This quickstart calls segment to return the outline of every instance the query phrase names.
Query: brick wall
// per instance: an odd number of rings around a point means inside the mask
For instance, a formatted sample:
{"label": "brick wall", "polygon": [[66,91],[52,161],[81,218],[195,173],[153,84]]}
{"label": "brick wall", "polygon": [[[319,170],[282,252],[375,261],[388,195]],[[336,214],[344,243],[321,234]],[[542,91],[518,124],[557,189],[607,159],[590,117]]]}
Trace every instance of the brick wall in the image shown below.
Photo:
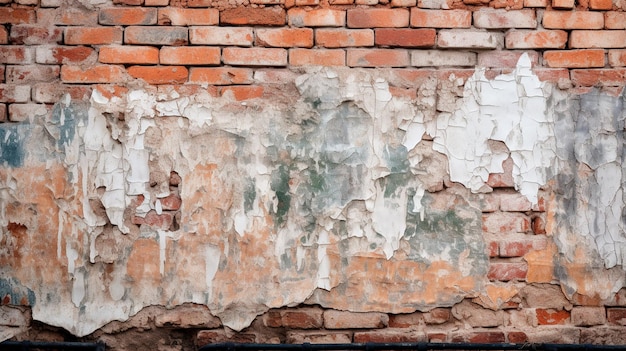
{"label": "brick wall", "polygon": [[[127,183],[121,188],[124,205],[116,218],[105,198],[115,182],[106,183],[101,173],[114,174],[110,159],[95,158],[83,144],[75,150],[94,168],[83,168],[60,149],[72,143],[30,148],[24,157],[18,147],[0,150],[0,194],[6,198],[0,202],[0,299],[0,339],[105,341],[112,349],[192,350],[205,343],[228,341],[247,342],[533,342],[626,344],[626,296],[622,266],[590,249],[591,239],[573,236],[586,207],[609,208],[605,202],[592,203],[593,188],[580,179],[595,179],[598,169],[580,161],[581,149],[562,157],[580,162],[567,171],[577,180],[567,184],[553,172],[539,188],[536,203],[519,191],[519,160],[505,156],[501,172],[487,172],[484,187],[474,192],[450,178],[448,166],[433,149],[438,139],[431,128],[419,140],[430,150],[422,154],[428,166],[412,173],[427,190],[431,213],[477,213],[476,221],[467,222],[460,233],[475,234],[480,247],[462,244],[448,264],[408,254],[409,236],[391,252],[408,252],[391,257],[374,241],[340,246],[351,238],[318,239],[309,246],[302,227],[289,227],[285,262],[271,269],[256,269],[279,250],[271,245],[256,247],[259,242],[278,243],[285,216],[297,217],[304,212],[276,215],[282,203],[306,197],[294,190],[301,178],[288,173],[290,192],[280,193],[274,180],[267,182],[273,197],[256,217],[250,236],[237,235],[231,222],[238,184],[228,178],[250,179],[236,172],[246,165],[226,162],[239,144],[217,133],[176,134],[190,125],[205,126],[187,115],[189,105],[195,117],[213,105],[212,119],[261,116],[268,104],[287,112],[308,93],[301,83],[303,75],[336,79],[348,87],[342,98],[347,102],[383,81],[392,101],[405,101],[432,120],[458,110],[464,87],[480,69],[488,81],[515,71],[523,54],[528,55],[533,73],[544,85],[546,97],[565,96],[561,101],[579,101],[600,91],[597,105],[623,115],[622,90],[626,84],[626,3],[622,1],[588,0],[210,0],[0,0],[0,135],[7,140],[38,124],[59,141],[61,120],[81,109],[93,119],[98,108],[114,141],[102,141],[94,151],[115,149],[116,142],[132,150],[139,140],[116,138],[137,126],[129,116],[167,117],[182,115],[193,122],[155,122],[160,132],[145,133],[151,173],[144,190],[132,192],[132,161],[122,167]],[[428,258],[457,245],[461,238],[438,246],[437,230],[447,233],[458,221],[442,215],[425,251]],[[182,166],[175,155],[194,155],[182,141],[203,146],[198,155],[219,155],[215,164]],[[220,285],[204,282],[210,263],[194,264],[215,252],[193,250],[217,247]],[[92,318],[99,304],[115,311],[81,330],[81,318]],[[62,301],[76,310],[75,315],[56,318],[54,306]],[[232,321],[239,310],[248,310],[252,317],[234,327],[219,318]],[[327,279],[328,287],[298,279],[310,267],[313,279]],[[89,203],[94,209],[95,221],[77,225]],[[314,106],[327,104],[323,86],[311,100]],[[317,271],[327,253],[331,267],[328,277]],[[267,152],[272,162],[281,162],[293,155]],[[323,215],[349,223],[349,212]],[[175,140],[182,142],[165,152],[153,151]],[[247,298],[261,290],[276,291],[275,295]],[[579,110],[554,103],[556,113]],[[314,257],[314,264],[293,268],[304,258]],[[604,127],[600,133],[624,133],[620,128]],[[495,143],[489,148],[509,153],[508,147]],[[279,298],[299,289],[303,292],[296,298]],[[600,153],[609,153],[622,147],[611,144]],[[420,281],[435,282],[432,289],[420,285]],[[214,296],[232,296],[225,304]],[[368,212],[371,204],[354,211]],[[304,117],[293,125],[307,125]],[[254,160],[240,155],[243,164]],[[566,195],[579,189],[580,197]],[[474,262],[478,251],[485,259]],[[222,131],[237,130],[226,124]]]}

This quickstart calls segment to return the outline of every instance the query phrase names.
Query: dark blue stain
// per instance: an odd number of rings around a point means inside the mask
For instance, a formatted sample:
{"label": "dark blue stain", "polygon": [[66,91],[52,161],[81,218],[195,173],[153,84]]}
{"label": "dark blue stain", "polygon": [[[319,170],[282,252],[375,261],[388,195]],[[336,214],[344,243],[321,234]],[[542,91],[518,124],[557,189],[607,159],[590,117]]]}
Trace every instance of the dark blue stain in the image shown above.
{"label": "dark blue stain", "polygon": [[29,128],[25,125],[9,124],[5,123],[5,124],[0,125],[0,165],[3,165],[11,167],[21,167],[23,164],[25,159],[24,140],[27,140],[30,133]]}
{"label": "dark blue stain", "polygon": [[21,305],[34,306],[36,301],[35,295],[33,291],[22,285],[20,282],[13,278],[7,279],[0,278],[0,301],[4,304]]}
{"label": "dark blue stain", "polygon": [[54,136],[57,138],[57,146],[58,150],[63,150],[64,146],[70,144],[74,138],[76,131],[77,118],[80,118],[74,104],[71,104],[64,108],[62,103],[58,103],[54,106],[50,123],[55,125],[58,129],[58,135]]}

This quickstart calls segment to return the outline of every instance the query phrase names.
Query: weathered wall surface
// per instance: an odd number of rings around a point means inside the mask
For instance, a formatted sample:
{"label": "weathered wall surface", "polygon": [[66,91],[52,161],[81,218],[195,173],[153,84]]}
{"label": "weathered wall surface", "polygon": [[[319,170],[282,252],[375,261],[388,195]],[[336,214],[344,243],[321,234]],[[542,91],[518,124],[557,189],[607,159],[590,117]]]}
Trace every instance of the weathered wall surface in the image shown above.
{"label": "weathered wall surface", "polygon": [[472,341],[625,343],[626,229],[623,159],[626,110],[626,4],[616,1],[489,1],[255,1],[251,2],[95,1],[22,0],[0,4],[0,340],[18,338],[103,340],[114,349],[187,350],[204,343],[227,340],[267,342]]}

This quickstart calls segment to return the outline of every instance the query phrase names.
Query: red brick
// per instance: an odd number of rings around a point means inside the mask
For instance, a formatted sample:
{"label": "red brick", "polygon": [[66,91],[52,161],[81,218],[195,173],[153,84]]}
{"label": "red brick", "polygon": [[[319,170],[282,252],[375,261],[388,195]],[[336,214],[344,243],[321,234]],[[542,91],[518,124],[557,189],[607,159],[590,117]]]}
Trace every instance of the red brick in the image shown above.
{"label": "red brick", "polygon": [[188,77],[188,70],[183,66],[132,66],[127,69],[129,75],[135,78],[142,79],[148,83],[157,85],[162,84],[183,83],[187,81]]}
{"label": "red brick", "polygon": [[223,329],[216,329],[212,330],[203,330],[199,331],[196,337],[196,345],[201,346],[208,344],[227,342],[246,343],[252,343],[257,342],[257,334],[250,332],[244,332],[236,333],[228,332]]}
{"label": "red brick", "polygon": [[626,47],[626,31],[622,30],[599,30],[595,31],[589,30],[573,30],[570,35],[570,48],[622,48]]}
{"label": "red brick", "polygon": [[0,44],[8,44],[8,32],[5,26],[0,25]]}
{"label": "red brick", "polygon": [[574,50],[552,51],[545,51],[543,55],[544,64],[549,67],[558,68],[570,68],[601,67],[605,67],[605,55],[604,50],[598,49],[592,49],[588,50]]}
{"label": "red brick", "polygon": [[315,33],[315,42],[317,46],[321,46],[329,48],[352,47],[359,47],[374,46],[374,31],[370,29],[357,29],[353,30],[347,29],[317,29]]}
{"label": "red brick", "polygon": [[144,26],[130,26],[125,29],[124,36],[124,42],[127,44],[161,45],[186,45],[188,42],[188,29],[183,27],[174,27],[152,26],[148,27]]}
{"label": "red brick", "polygon": [[237,7],[239,8],[227,9],[220,12],[220,25],[248,25],[271,26],[283,26],[286,22],[286,12],[282,9],[278,7],[254,8],[249,8]]}
{"label": "red brick", "polygon": [[359,332],[355,332],[353,342],[358,343],[405,343],[426,342],[426,336],[423,332],[419,332],[409,329],[401,329],[397,330],[391,329],[380,330]]}
{"label": "red brick", "polygon": [[51,108],[44,104],[27,103],[21,104],[15,103],[8,105],[8,119],[13,122],[22,122],[28,120],[32,121],[36,117],[45,116],[49,114]]}
{"label": "red brick", "polygon": [[389,321],[388,326],[391,328],[410,328],[424,323],[424,315],[421,311],[408,314],[394,314],[389,316]]}
{"label": "red brick", "polygon": [[138,6],[143,4],[143,0],[113,0],[113,4],[121,5]]}
{"label": "red brick", "polygon": [[457,332],[452,336],[451,341],[454,342],[487,343],[502,343],[505,341],[505,337],[504,332],[498,331],[471,331],[469,332]]}
{"label": "red brick", "polygon": [[[535,51],[518,51],[498,50],[496,51],[488,51],[478,53],[478,66],[492,68],[515,68],[522,54],[526,53],[530,57],[532,67],[537,66],[539,59],[539,54]],[[487,184],[492,187],[514,187],[514,181],[512,175],[513,160],[509,158],[503,162],[504,173],[494,173],[490,174]]]}
{"label": "red brick", "polygon": [[162,229],[169,229],[172,225],[173,221],[173,217],[172,213],[168,212],[162,212],[161,214],[157,214],[155,210],[151,210],[144,216],[146,217],[134,216],[132,219],[132,223],[138,225],[145,225],[151,227]]}
{"label": "red brick", "polygon": [[102,63],[119,64],[155,64],[159,63],[159,48],[148,46],[120,46],[102,46],[99,51],[98,61]]}
{"label": "red brick", "polygon": [[626,29],[626,12],[620,12],[613,11],[605,13],[605,29]]}
{"label": "red brick", "polygon": [[71,45],[95,45],[118,44],[122,44],[123,32],[120,27],[67,27],[65,31],[64,39],[66,44]]}
{"label": "red brick", "polygon": [[531,251],[536,250],[541,250],[546,248],[547,244],[547,239],[543,236],[532,236],[528,237],[520,236],[507,237],[505,240],[500,242],[499,247],[499,257],[521,257]]}
{"label": "red brick", "polygon": [[4,7],[0,7],[0,24],[6,24],[4,23],[15,24],[22,24],[35,23],[36,19],[36,14],[35,10],[28,8],[20,8]]}
{"label": "red brick", "polygon": [[607,308],[606,313],[607,311],[607,319],[609,323],[613,324],[622,325],[622,326],[626,325],[626,308]]}
{"label": "red brick", "polygon": [[471,27],[472,17],[471,12],[466,10],[432,10],[416,8],[412,8],[410,14],[410,23],[412,27],[446,28],[467,28]]}
{"label": "red brick", "polygon": [[109,8],[100,8],[99,13],[98,20],[100,24],[105,25],[152,25],[157,23],[157,9],[153,8],[129,7],[111,7]]}
{"label": "red brick", "polygon": [[539,30],[535,31],[527,30],[515,30],[507,33],[505,37],[506,49],[564,49],[567,42],[568,36],[567,32],[560,30]]}
{"label": "red brick", "polygon": [[397,8],[398,9],[372,8],[368,9],[351,9],[347,11],[347,26],[350,28],[366,28],[389,27],[409,27],[409,10]]}
{"label": "red brick", "polygon": [[229,47],[223,49],[222,55],[223,63],[225,64],[253,66],[287,66],[287,50],[280,48],[243,48]]}
{"label": "red brick", "polygon": [[498,29],[513,28],[536,28],[537,26],[535,11],[530,9],[518,10],[492,9],[481,9],[473,13],[473,23],[476,28]]}
{"label": "red brick", "polygon": [[523,332],[517,331],[511,331],[507,333],[508,342],[513,343],[528,343],[529,341],[527,334]]}
{"label": "red brick", "polygon": [[626,69],[620,69],[575,69],[570,72],[571,78],[576,85],[583,86],[594,86],[600,84],[606,86],[624,86],[626,79]]}
{"label": "red brick", "polygon": [[0,46],[0,64],[30,64],[34,62],[34,48],[25,46]]}
{"label": "red brick", "polygon": [[556,9],[571,9],[573,8],[575,4],[575,0],[552,0],[552,7]]}
{"label": "red brick", "polygon": [[32,96],[33,102],[52,104],[60,101],[64,94],[69,94],[73,100],[88,100],[91,95],[92,87],[85,85],[68,85],[56,83],[40,83],[33,86]]}
{"label": "red brick", "polygon": [[195,9],[171,7],[158,9],[158,24],[161,25],[186,26],[197,25],[215,25],[219,24],[219,10],[213,8],[207,9]]}
{"label": "red brick", "polygon": [[52,44],[61,43],[63,39],[63,33],[61,29],[56,27],[41,26],[37,25],[22,24],[20,25],[13,25],[11,28],[10,40],[12,44],[24,45],[33,45]]}
{"label": "red brick", "polygon": [[626,50],[622,49],[618,50],[609,50],[608,53],[608,61],[610,66],[617,67],[622,67],[626,66]]}
{"label": "red brick", "polygon": [[410,65],[410,59],[408,51],[396,49],[348,49],[347,54],[347,66],[354,67],[402,67]]}
{"label": "red brick", "polygon": [[5,65],[0,65],[0,83],[5,81]]}
{"label": "red brick", "polygon": [[489,241],[491,242],[487,242],[487,246],[486,251],[489,257],[498,257],[499,255],[499,243],[495,241]]}
{"label": "red brick", "polygon": [[52,81],[59,78],[60,70],[58,66],[44,65],[25,65],[21,66],[6,66],[6,82],[10,84],[21,84]]}
{"label": "red brick", "polygon": [[369,328],[383,328],[387,326],[389,321],[389,318],[387,314],[375,312],[366,312],[362,313],[334,310],[325,310],[323,315],[325,328],[330,329],[346,329]]}
{"label": "red brick", "polygon": [[544,28],[549,29],[602,29],[604,26],[604,16],[601,12],[583,11],[546,11],[544,13],[542,23]]}
{"label": "red brick", "polygon": [[195,46],[191,47],[162,47],[159,55],[161,64],[186,65],[219,65],[221,61],[221,51],[219,47],[204,47]]}
{"label": "red brick", "polygon": [[4,122],[8,121],[8,114],[6,104],[2,103],[0,103],[0,122]]}
{"label": "red brick", "polygon": [[254,39],[254,32],[252,27],[206,27],[194,27],[190,28],[190,40],[191,44],[212,45],[239,46],[252,46]]}
{"label": "red brick", "polygon": [[179,210],[182,204],[182,200],[180,196],[176,194],[171,194],[168,196],[163,198],[159,198],[158,200],[161,204],[161,206],[162,210],[171,211],[175,211]]}
{"label": "red brick", "polygon": [[192,67],[190,70],[190,74],[189,81],[192,83],[197,83],[201,84],[205,83],[211,85],[251,84],[253,81],[253,73],[252,69],[246,68],[224,67],[207,68],[203,67]]}
{"label": "red brick", "polygon": [[379,46],[417,47],[431,47],[435,45],[436,35],[435,29],[409,29],[401,28],[403,29],[389,28],[380,28],[375,30],[375,44]]}
{"label": "red brick", "polygon": [[19,103],[28,102],[30,99],[30,94],[31,90],[30,86],[26,85],[14,85],[0,84],[0,102],[9,103],[13,103],[17,102]]}
{"label": "red brick", "polygon": [[323,310],[318,307],[304,307],[302,308],[288,308],[268,311],[264,316],[263,320],[265,325],[269,327],[283,327],[295,329],[320,329],[323,325]]}
{"label": "red brick", "polygon": [[543,309],[539,308],[535,310],[537,321],[539,325],[556,325],[569,323],[568,322],[570,318],[570,313],[565,310]]}
{"label": "red brick", "polygon": [[277,47],[289,48],[294,47],[304,47],[309,48],[313,46],[313,30],[309,28],[277,28],[273,29],[256,29],[256,46]]}
{"label": "red brick", "polygon": [[611,0],[589,0],[589,8],[593,10],[611,10],[613,7],[613,1]]}
{"label": "red brick", "polygon": [[[124,86],[115,84],[97,84],[92,87],[96,91],[107,99],[111,100],[113,98],[118,98],[122,99],[126,96],[128,92],[128,88]],[[143,196],[142,199],[143,202]]]}
{"label": "red brick", "polygon": [[489,265],[489,269],[487,275],[487,279],[494,281],[504,281],[525,280],[528,269],[526,262],[491,262]]}
{"label": "red brick", "polygon": [[543,81],[557,83],[563,82],[568,80],[569,82],[570,74],[568,69],[562,69],[540,68],[533,69],[533,73],[539,77],[540,81]]}
{"label": "red brick", "polygon": [[125,70],[124,70],[123,66],[113,65],[98,65],[86,68],[64,65],[61,69],[61,81],[69,83],[120,83],[126,80]]}
{"label": "red brick", "polygon": [[346,54],[344,50],[336,49],[332,49],[328,50],[324,49],[291,49],[289,52],[289,63],[292,65],[299,65],[297,66],[306,65],[329,66],[344,66],[346,62]]}
{"label": "red brick", "polygon": [[62,8],[55,8],[51,9],[41,8],[37,10],[37,23],[43,25],[65,25],[72,26],[76,25],[81,26],[97,26],[98,22],[98,15],[97,11],[90,10],[86,8],[78,7],[66,7]]}
{"label": "red brick", "polygon": [[296,27],[344,27],[346,22],[346,12],[342,10],[329,9],[319,8],[321,9],[306,10],[303,8],[293,8],[287,11],[288,25]]}
{"label": "red brick", "polygon": [[534,234],[546,234],[546,224],[545,220],[541,217],[536,217],[532,219],[531,227]]}
{"label": "red brick", "polygon": [[41,46],[36,48],[36,62],[43,64],[72,64],[95,62],[96,58],[95,50],[89,47],[81,46]]}
{"label": "red brick", "polygon": [[256,98],[261,98],[264,92],[264,88],[261,86],[246,85],[240,86],[236,86],[225,86],[221,88],[220,93],[221,96],[231,96],[237,101],[243,101]]}

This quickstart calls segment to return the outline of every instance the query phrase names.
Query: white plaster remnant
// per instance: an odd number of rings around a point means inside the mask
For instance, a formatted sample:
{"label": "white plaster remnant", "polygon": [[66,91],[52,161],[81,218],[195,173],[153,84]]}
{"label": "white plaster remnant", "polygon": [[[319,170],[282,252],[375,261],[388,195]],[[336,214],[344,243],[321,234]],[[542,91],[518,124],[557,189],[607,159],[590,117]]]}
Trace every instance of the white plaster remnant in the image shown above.
{"label": "white plaster remnant", "polygon": [[484,69],[480,69],[466,82],[462,108],[450,114],[443,113],[438,117],[434,148],[447,156],[449,161],[450,179],[461,183],[476,193],[484,187],[490,173],[503,173],[502,162],[510,155],[505,152],[494,151],[489,148],[487,140],[504,141],[514,162],[513,175],[516,189],[528,198],[531,203],[536,204],[538,189],[545,184],[555,171],[556,159],[552,112],[547,109],[547,99],[550,94],[549,89],[531,70],[531,61],[526,53],[520,57],[516,68],[512,73],[499,75],[491,80],[486,78]]}

